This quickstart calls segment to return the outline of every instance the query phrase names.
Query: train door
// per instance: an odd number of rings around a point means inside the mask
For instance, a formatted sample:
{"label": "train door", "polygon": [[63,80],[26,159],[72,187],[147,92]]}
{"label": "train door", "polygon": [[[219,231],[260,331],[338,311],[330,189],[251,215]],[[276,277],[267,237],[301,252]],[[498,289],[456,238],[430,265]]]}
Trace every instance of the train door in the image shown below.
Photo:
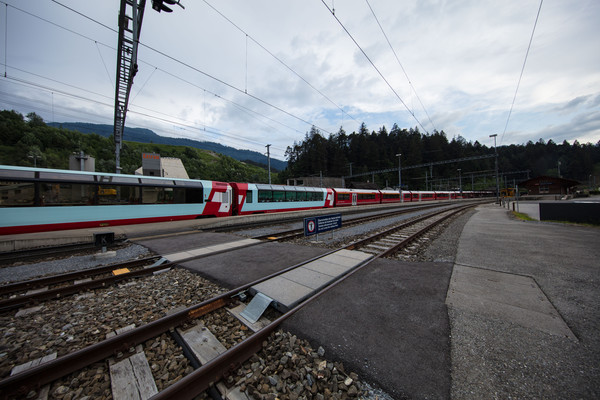
{"label": "train door", "polygon": [[352,205],[355,206],[357,205],[357,193],[353,193],[351,194],[352,196]]}
{"label": "train door", "polygon": [[212,194],[212,198],[209,197],[205,210],[205,214],[210,215],[222,216],[231,215],[232,204],[233,198],[232,187],[228,184],[224,184],[215,182],[213,183]]}
{"label": "train door", "polygon": [[233,197],[232,188],[230,185],[227,185],[227,188],[225,192],[221,193],[221,204],[219,210],[220,213],[225,213],[230,214],[231,206]]}

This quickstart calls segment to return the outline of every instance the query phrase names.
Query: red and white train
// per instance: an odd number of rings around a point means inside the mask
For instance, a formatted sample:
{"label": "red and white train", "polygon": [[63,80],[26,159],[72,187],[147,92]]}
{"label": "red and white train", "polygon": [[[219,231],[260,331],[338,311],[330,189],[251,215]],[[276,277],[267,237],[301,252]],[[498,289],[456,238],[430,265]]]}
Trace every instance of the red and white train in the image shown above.
{"label": "red and white train", "polygon": [[156,222],[212,217],[240,215],[399,202],[413,202],[456,199],[485,196],[492,193],[474,192],[432,191],[405,191],[350,189],[219,182],[215,181],[165,178],[159,177],[85,172],[0,165],[0,234],[11,234]]}

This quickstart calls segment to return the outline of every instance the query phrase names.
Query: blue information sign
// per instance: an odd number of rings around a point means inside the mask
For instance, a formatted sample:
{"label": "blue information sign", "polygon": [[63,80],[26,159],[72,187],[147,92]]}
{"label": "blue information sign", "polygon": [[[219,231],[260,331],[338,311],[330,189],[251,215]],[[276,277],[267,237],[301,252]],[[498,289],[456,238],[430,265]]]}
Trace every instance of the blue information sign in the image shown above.
{"label": "blue information sign", "polygon": [[304,218],[304,232],[305,236],[309,236],[315,234],[317,234],[331,230],[341,228],[342,224],[342,214],[333,214],[324,216]]}

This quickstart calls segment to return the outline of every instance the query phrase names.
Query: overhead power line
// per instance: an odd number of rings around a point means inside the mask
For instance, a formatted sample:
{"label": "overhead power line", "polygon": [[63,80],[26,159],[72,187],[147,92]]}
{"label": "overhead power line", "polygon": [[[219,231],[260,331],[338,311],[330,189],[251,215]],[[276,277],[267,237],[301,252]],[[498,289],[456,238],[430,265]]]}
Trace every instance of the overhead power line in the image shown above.
{"label": "overhead power line", "polygon": [[378,68],[366,53],[353,36],[335,14],[331,8],[326,4],[324,0],[321,0],[322,3],[328,10],[354,43],[362,53],[383,80],[394,94],[409,113],[427,134],[430,134],[427,130],[419,120],[414,113],[402,99],[400,96]]}
{"label": "overhead power line", "polygon": [[407,73],[399,59],[399,58],[391,43],[375,13],[368,0],[365,0],[382,33],[386,40],[400,67],[406,78],[410,86],[418,100],[434,130],[437,130],[432,120],[423,103],[417,93]]}
{"label": "overhead power line", "polygon": [[278,57],[269,50],[240,27],[230,19],[212,5],[206,0],[203,0],[207,5],[233,26],[246,36],[246,38],[251,40],[262,49],[285,67],[291,72],[304,82],[315,91],[341,111],[356,122],[360,123],[360,121],[356,120],[353,116],[347,113],[343,108],[338,105],[326,95],[308,81],[291,67]]}
{"label": "overhead power line", "polygon": [[[192,70],[218,82],[228,87],[246,95],[257,101],[258,101],[287,115],[300,121],[306,124],[315,126],[320,130],[329,133],[330,132],[281,108],[247,92],[247,90],[243,90],[195,67],[173,56],[171,56],[140,41],[139,44],[155,52],[160,55],[184,66]],[[93,22],[99,24],[99,25],[112,31],[118,33],[116,30],[86,15],[81,13],[55,0],[51,0],[61,6],[84,17]],[[224,16],[223,17],[225,18],[240,30],[242,30]],[[268,50],[255,41],[260,46],[268,52]],[[215,11],[219,12],[208,3]]]}
{"label": "overhead power line", "polygon": [[[164,117],[153,115],[134,109],[129,110],[130,113],[166,123],[191,129],[195,131],[199,131],[217,135],[230,139],[232,144],[238,141],[262,147],[264,143],[244,138],[238,134],[221,130],[217,128],[203,128],[193,125],[193,122],[182,120],[180,118],[142,107],[134,106],[141,110],[145,110],[153,113],[163,115]],[[8,76],[4,79],[13,83],[42,90],[53,93],[89,102],[109,108],[114,106],[110,103],[97,100],[63,90],[43,85],[20,78]],[[110,101],[113,99],[108,96],[102,95],[88,90],[56,81],[48,78],[50,80],[57,83],[66,85],[79,90],[103,97]],[[274,147],[282,152],[286,150],[275,146]],[[197,140],[197,138],[191,137],[187,139]],[[149,128],[146,126],[140,126],[138,127]],[[40,77],[39,75],[31,74]]]}
{"label": "overhead power line", "polygon": [[536,17],[530,38],[525,57],[520,74],[517,85],[512,102],[506,122],[500,141],[501,144],[507,129],[514,105],[524,71],[528,56],[531,46],[537,24],[541,10],[543,2],[543,0],[540,0],[540,4],[537,13]]}
{"label": "overhead power line", "polygon": [[[257,101],[266,105],[303,123],[309,125],[314,126],[321,131],[329,134],[333,134],[325,129],[288,111],[269,102],[257,96],[248,93],[244,90],[226,82],[195,67],[187,63],[150,46],[140,41],[139,44],[156,53],[168,59],[184,66],[193,71],[201,74],[236,91],[246,95]],[[112,46],[106,45],[80,33],[55,23],[49,20],[22,9],[9,4],[1,0],[0,3],[38,19],[64,30],[93,42],[101,44],[115,50]],[[118,33],[117,30],[67,6],[55,0],[51,0],[56,4],[89,20],[113,32]]]}

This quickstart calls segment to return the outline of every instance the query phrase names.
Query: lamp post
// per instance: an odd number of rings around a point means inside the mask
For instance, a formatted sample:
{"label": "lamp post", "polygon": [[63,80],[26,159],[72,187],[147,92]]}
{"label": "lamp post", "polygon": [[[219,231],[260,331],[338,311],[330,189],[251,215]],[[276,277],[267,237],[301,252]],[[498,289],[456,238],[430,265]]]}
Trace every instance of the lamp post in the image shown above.
{"label": "lamp post", "polygon": [[462,195],[462,186],[461,173],[461,169],[459,169],[461,168],[457,169],[459,176],[459,191]]}
{"label": "lamp post", "polygon": [[37,166],[37,159],[41,159],[42,158],[41,156],[37,154],[32,151],[28,153],[28,158],[33,159],[34,164],[34,168],[38,167]]}
{"label": "lamp post", "polygon": [[399,184],[399,188],[401,191],[401,153],[396,154],[396,155],[398,158],[398,168]]}
{"label": "lamp post", "polygon": [[499,204],[499,186],[498,165],[498,156],[496,144],[496,140],[497,134],[493,134],[488,136],[494,138],[495,158],[495,165],[496,185],[496,204]]}
{"label": "lamp post", "polygon": [[267,150],[268,164],[268,179],[270,185],[271,183],[271,175],[270,158],[270,148],[271,144],[267,144],[266,146]]}

